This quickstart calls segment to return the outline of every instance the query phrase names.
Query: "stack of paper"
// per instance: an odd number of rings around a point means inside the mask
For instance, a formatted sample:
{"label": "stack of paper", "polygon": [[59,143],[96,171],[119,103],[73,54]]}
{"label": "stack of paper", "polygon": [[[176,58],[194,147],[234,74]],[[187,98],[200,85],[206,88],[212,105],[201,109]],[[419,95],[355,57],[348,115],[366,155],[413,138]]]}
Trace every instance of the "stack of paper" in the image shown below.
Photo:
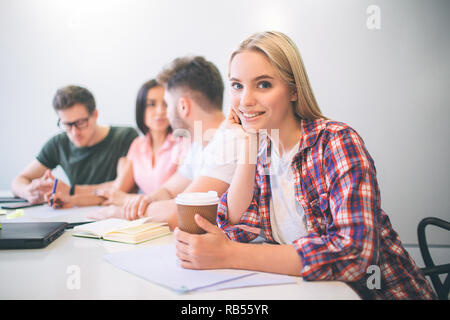
{"label": "stack of paper", "polygon": [[170,245],[154,246],[141,249],[111,254],[104,257],[108,262],[117,267],[149,281],[159,284],[180,293],[183,293],[198,290],[215,290],[251,286],[268,285],[292,283],[296,283],[295,278],[289,276],[257,272],[245,270],[220,269],[210,270],[195,270],[185,269],[181,267],[175,252],[175,245]]}

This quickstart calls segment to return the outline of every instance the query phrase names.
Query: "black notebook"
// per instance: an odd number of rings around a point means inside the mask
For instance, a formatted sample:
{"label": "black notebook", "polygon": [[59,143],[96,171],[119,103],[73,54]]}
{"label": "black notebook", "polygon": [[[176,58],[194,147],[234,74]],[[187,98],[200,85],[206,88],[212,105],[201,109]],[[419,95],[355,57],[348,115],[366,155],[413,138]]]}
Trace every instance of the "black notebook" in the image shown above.
{"label": "black notebook", "polygon": [[0,236],[0,249],[28,249],[43,248],[45,247],[59,237],[64,231],[68,224],[64,222],[16,222],[14,223],[1,223]]}

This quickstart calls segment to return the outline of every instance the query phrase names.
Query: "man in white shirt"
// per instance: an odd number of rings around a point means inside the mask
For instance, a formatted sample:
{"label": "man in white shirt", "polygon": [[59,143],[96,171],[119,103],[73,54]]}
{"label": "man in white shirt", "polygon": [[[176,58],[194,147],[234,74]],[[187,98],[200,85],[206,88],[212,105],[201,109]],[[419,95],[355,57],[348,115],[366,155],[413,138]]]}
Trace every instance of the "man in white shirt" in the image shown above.
{"label": "man in white shirt", "polygon": [[192,143],[187,155],[175,174],[158,190],[149,195],[130,196],[123,207],[122,214],[126,219],[134,219],[149,215],[156,221],[166,221],[172,229],[177,226],[177,209],[174,199],[180,192],[197,192],[216,191],[220,197],[228,188],[235,170],[237,157],[229,154],[226,146],[236,146],[233,142],[234,136],[226,134],[225,125],[225,117],[222,111],[224,85],[219,70],[213,64],[202,57],[189,57],[177,58],[159,74],[157,79],[165,88],[165,100],[168,107],[167,111],[174,135],[179,134],[192,137]]}

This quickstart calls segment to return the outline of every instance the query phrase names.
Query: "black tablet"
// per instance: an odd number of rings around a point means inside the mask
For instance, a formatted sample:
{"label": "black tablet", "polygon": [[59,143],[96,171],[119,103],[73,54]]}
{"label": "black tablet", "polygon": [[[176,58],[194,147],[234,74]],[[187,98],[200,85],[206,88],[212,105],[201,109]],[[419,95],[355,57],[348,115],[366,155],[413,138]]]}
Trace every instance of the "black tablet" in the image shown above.
{"label": "black tablet", "polygon": [[59,237],[64,231],[68,224],[65,222],[16,222],[14,223],[1,223],[0,236],[0,249],[28,249],[43,248],[45,247]]}

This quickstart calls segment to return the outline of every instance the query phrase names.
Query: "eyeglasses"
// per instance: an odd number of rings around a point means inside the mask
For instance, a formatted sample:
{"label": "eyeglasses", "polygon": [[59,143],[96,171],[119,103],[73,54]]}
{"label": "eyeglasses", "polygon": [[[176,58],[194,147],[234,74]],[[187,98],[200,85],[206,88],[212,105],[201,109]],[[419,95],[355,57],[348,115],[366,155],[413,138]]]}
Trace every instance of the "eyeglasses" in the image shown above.
{"label": "eyeglasses", "polygon": [[86,118],[81,119],[71,122],[61,122],[61,119],[58,119],[57,126],[61,129],[66,131],[70,131],[74,125],[77,129],[83,129],[88,127],[88,122],[90,117],[88,117]]}

